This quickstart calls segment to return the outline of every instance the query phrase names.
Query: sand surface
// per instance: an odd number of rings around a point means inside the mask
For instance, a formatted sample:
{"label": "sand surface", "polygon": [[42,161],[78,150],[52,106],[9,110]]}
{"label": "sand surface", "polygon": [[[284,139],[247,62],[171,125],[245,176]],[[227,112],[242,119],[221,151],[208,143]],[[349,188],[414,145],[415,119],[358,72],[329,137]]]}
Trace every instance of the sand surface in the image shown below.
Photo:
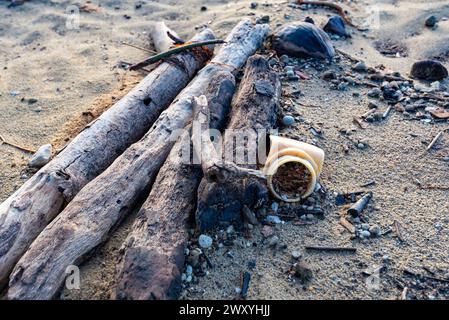
{"label": "sand surface", "polygon": [[[326,70],[334,70],[338,75],[351,71],[352,62],[343,57],[340,62],[318,68],[312,67],[303,70],[311,79],[294,82],[283,81],[283,113],[297,116],[295,127],[281,129],[283,135],[315,144],[326,151],[326,160],[321,179],[322,184],[327,190],[327,196],[319,199],[320,206],[325,209],[325,218],[316,220],[311,225],[299,226],[289,222],[274,227],[280,242],[276,248],[270,248],[263,240],[258,226],[253,230],[251,240],[236,234],[236,244],[231,248],[222,248],[207,252],[214,266],[206,277],[196,277],[182,293],[184,299],[230,299],[235,297],[241,271],[248,270],[248,262],[255,262],[248,298],[253,299],[396,299],[407,286],[409,298],[430,299],[449,298],[449,283],[411,276],[403,273],[404,268],[441,279],[449,279],[449,207],[447,190],[422,190],[415,181],[449,186],[448,170],[449,163],[442,160],[449,152],[449,136],[445,134],[431,152],[425,152],[426,146],[439,131],[447,127],[447,123],[428,124],[418,121],[407,121],[399,112],[393,112],[386,121],[374,124],[363,130],[353,124],[352,117],[368,111],[368,87],[350,87],[345,91],[334,90],[320,77]],[[303,10],[289,6],[287,1],[259,1],[257,9],[250,9],[250,1],[93,1],[99,10],[80,13],[80,29],[67,29],[66,8],[73,2],[35,0],[9,9],[6,1],[0,2],[0,135],[11,142],[34,149],[45,143],[52,143],[56,149],[61,148],[87,124],[134,86],[146,74],[121,70],[113,67],[120,61],[137,61],[148,56],[145,52],[122,45],[123,41],[147,48],[152,48],[147,32],[151,22],[163,20],[182,37],[188,38],[204,25],[210,26],[219,37],[224,37],[241,18],[269,15],[272,28],[310,16],[321,27],[334,12],[321,8]],[[357,24],[371,21],[369,32],[361,32],[349,27],[352,39],[333,41],[336,47],[372,66],[384,65],[386,69],[407,75],[413,62],[423,58],[436,58],[448,66],[449,52],[449,21],[443,19],[434,30],[424,27],[424,19],[432,13],[439,18],[449,17],[449,3],[445,1],[342,1]],[[62,299],[108,299],[114,283],[115,259],[134,217],[130,215],[109,241],[96,252],[81,268],[81,290],[62,291]],[[350,235],[338,222],[344,207],[334,205],[333,193],[366,190],[374,191],[374,200],[367,210],[368,220],[386,230],[396,219],[402,227],[403,242],[392,233],[370,240],[351,240]],[[31,155],[6,145],[0,145],[0,201],[4,200],[30,176],[26,164]],[[286,273],[292,263],[291,253],[298,249],[314,270],[314,278],[309,284],[301,284]],[[313,253],[305,250],[304,245],[356,246],[358,253]],[[380,285],[374,289],[367,288],[364,270],[381,265]],[[351,133],[351,139],[364,141],[370,146],[363,150],[357,149],[340,132],[343,128],[356,130]],[[400,48],[398,56],[384,56],[376,48],[392,46]],[[310,126],[322,128],[322,138],[314,137]],[[374,186],[365,189],[359,186],[371,180],[377,181]],[[292,99],[288,94],[301,90],[301,96]],[[348,154],[343,152],[344,145],[349,146]],[[384,111],[386,103],[378,102]],[[33,104],[28,99],[38,99]]]}

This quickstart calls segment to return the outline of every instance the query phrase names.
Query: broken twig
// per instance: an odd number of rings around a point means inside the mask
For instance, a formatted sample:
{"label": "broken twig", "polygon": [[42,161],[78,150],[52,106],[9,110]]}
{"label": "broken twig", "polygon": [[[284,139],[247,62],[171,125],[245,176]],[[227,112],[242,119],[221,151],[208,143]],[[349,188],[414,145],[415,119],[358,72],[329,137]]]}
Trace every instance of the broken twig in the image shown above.
{"label": "broken twig", "polygon": [[326,6],[335,10],[336,10],[343,20],[349,25],[361,31],[362,31],[366,30],[354,24],[351,20],[347,15],[342,7],[334,3],[326,1],[316,1],[302,0],[298,0],[299,5],[300,4],[311,5],[322,6]]}
{"label": "broken twig", "polygon": [[402,242],[404,242],[404,240],[402,236],[401,226],[399,222],[396,220],[394,220],[395,233],[398,239]]}
{"label": "broken twig", "polygon": [[122,44],[136,49],[144,51],[149,53],[156,54],[157,54],[157,52],[153,50],[148,49],[134,45],[126,42],[122,42]]}
{"label": "broken twig", "polygon": [[355,226],[348,221],[348,220],[343,217],[341,217],[339,222],[340,224],[341,225],[346,228],[349,232],[354,234],[356,230]]}
{"label": "broken twig", "polygon": [[31,153],[35,153],[36,151],[19,145],[8,141],[1,135],[0,136],[0,145],[3,144],[8,145],[15,148],[25,152]]}
{"label": "broken twig", "polygon": [[447,130],[447,129],[440,131],[434,138],[427,147],[426,150],[427,151],[429,151],[436,143],[440,138],[442,136],[443,132]]}
{"label": "broken twig", "polygon": [[325,246],[327,247],[313,246],[306,246],[305,248],[306,250],[319,251],[323,251],[342,252],[348,252],[355,253],[357,249],[353,247],[331,247]]}
{"label": "broken twig", "polygon": [[165,52],[160,53],[140,62],[130,66],[128,70],[136,70],[157,62],[161,60],[169,57],[172,55],[194,48],[208,46],[208,45],[221,44],[225,41],[217,39],[213,39],[215,40],[210,40],[190,43],[180,46],[176,47]]}

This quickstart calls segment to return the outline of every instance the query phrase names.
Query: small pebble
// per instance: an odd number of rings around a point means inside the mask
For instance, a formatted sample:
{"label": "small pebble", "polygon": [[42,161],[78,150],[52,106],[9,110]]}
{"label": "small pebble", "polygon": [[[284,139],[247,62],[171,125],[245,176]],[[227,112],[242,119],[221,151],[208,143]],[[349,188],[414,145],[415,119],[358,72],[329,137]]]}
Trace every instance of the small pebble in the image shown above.
{"label": "small pebble", "polygon": [[250,4],[250,8],[252,9],[256,9],[258,7],[258,3],[257,2],[253,2]]}
{"label": "small pebble", "polygon": [[290,116],[291,115],[287,115],[283,117],[282,122],[285,126],[290,126],[294,124],[295,122],[295,121],[294,117]]}
{"label": "small pebble", "polygon": [[269,246],[273,247],[277,245],[279,241],[279,240],[278,236],[274,235],[269,239],[268,244]]}
{"label": "small pebble", "polygon": [[191,275],[193,273],[193,269],[191,265],[187,265],[186,268],[186,272],[185,270],[186,275]]}
{"label": "small pebble", "polygon": [[347,89],[348,85],[346,82],[342,82],[338,84],[337,89],[340,91],[345,91]]}
{"label": "small pebble", "polygon": [[362,150],[366,148],[366,145],[360,142],[358,143],[357,144],[357,148]]}
{"label": "small pebble", "polygon": [[313,271],[310,265],[304,261],[300,261],[300,262],[296,264],[294,268],[295,274],[295,276],[301,280],[301,281],[306,282],[310,281],[313,277]]}
{"label": "small pebble", "polygon": [[367,69],[366,64],[362,61],[357,62],[354,66],[353,69],[357,71],[366,71]]}
{"label": "small pebble", "polygon": [[376,237],[380,236],[381,232],[381,230],[379,226],[378,225],[374,225],[372,226],[368,229],[371,234],[375,237]]}
{"label": "small pebble", "polygon": [[337,78],[337,76],[335,72],[331,70],[330,70],[323,73],[322,78],[324,80],[328,81],[333,80]]}
{"label": "small pebble", "polygon": [[271,215],[269,215],[265,218],[266,222],[278,224],[282,223],[282,220],[277,216]]}
{"label": "small pebble", "polygon": [[365,230],[369,230],[370,227],[369,224],[365,223],[364,222],[361,226],[362,229]]}
{"label": "small pebble", "polygon": [[360,237],[363,238],[368,238],[372,235],[371,234],[370,232],[366,230],[362,230],[360,233]]}
{"label": "small pebble", "polygon": [[200,247],[205,248],[205,249],[211,247],[212,245],[213,239],[207,235],[201,234],[198,240]]}
{"label": "small pebble", "polygon": [[277,202],[273,202],[271,205],[271,208],[273,212],[277,212],[279,208],[279,204]]}
{"label": "small pebble", "polygon": [[371,97],[375,98],[379,97],[382,92],[379,88],[375,88],[371,89],[368,93],[368,96]]}
{"label": "small pebble", "polygon": [[425,26],[432,28],[433,27],[437,24],[438,20],[436,17],[437,16],[432,15],[428,17],[425,21]]}
{"label": "small pebble", "polygon": [[190,251],[190,253],[186,260],[191,266],[196,267],[199,263],[199,259],[202,252],[200,252],[202,251],[198,248],[195,249]]}
{"label": "small pebble", "polygon": [[48,144],[41,146],[36,152],[28,163],[28,166],[34,168],[40,168],[47,164],[50,161],[52,153],[52,148],[51,144]]}
{"label": "small pebble", "polygon": [[372,101],[369,101],[368,106],[370,109],[378,109],[379,107],[378,103],[374,101],[370,100]]}
{"label": "small pebble", "polygon": [[293,250],[291,254],[293,259],[297,260],[301,258],[301,254],[300,251],[295,250],[294,252]]}

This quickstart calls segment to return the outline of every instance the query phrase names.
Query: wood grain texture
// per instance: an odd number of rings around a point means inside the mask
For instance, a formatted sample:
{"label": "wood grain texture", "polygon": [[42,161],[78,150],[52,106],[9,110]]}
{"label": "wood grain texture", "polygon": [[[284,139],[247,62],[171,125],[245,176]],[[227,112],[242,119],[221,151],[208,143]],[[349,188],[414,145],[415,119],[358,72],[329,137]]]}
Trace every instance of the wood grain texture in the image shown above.
{"label": "wood grain texture", "polygon": [[[264,164],[264,159],[257,158],[259,146],[266,141],[266,134],[260,136],[260,132],[268,133],[275,126],[279,101],[281,94],[281,85],[278,75],[270,69],[266,59],[256,55],[249,59],[241,82],[239,91],[231,110],[230,120],[224,140],[223,149],[223,156],[226,161],[235,161],[241,158],[247,162],[241,163],[234,163],[240,167],[256,170],[259,166]],[[241,214],[244,205],[251,209],[255,209],[268,199],[268,190],[266,184],[260,179],[249,175],[244,177],[232,174],[224,183],[207,181],[209,179],[203,179],[198,190],[198,207],[196,213],[196,221],[200,231],[211,229],[222,223],[226,224],[231,222],[242,223]],[[247,143],[238,143],[242,138],[246,139]],[[257,157],[251,160],[251,154]],[[237,155],[244,155],[242,158]]]}
{"label": "wood grain texture", "polygon": [[[190,150],[194,149],[191,143],[190,136],[187,131],[175,145],[160,171],[149,196],[141,208],[130,232],[122,247],[117,269],[116,289],[113,298],[118,299],[137,300],[160,299],[177,299],[181,290],[181,276],[184,263],[184,253],[188,236],[187,232],[190,219],[195,209],[197,189],[202,177],[202,172],[200,166],[185,162],[183,155],[186,146],[191,145]],[[233,92],[230,91],[228,95],[222,96],[219,103],[212,103],[211,107],[207,106],[211,117],[210,128],[221,129],[229,110]]]}
{"label": "wood grain texture", "polygon": [[[218,101],[234,88],[234,75],[235,68],[241,67],[248,57],[260,46],[268,31],[268,26],[253,25],[249,20],[245,20],[237,26],[232,36],[209,65],[202,69],[194,79],[178,96],[168,109],[164,111],[144,137],[125,151],[101,174],[85,186],[68,205],[61,214],[45,228],[14,268],[9,284],[8,299],[51,299],[58,292],[65,279],[65,271],[68,266],[79,264],[88,253],[105,240],[113,229],[130,211],[138,199],[147,193],[176,140],[173,133],[184,128],[191,119],[193,98],[204,94],[211,103]],[[212,62],[217,61],[230,61],[229,66]],[[225,55],[232,55],[235,59],[228,60]]]}
{"label": "wood grain texture", "polygon": [[[0,205],[0,288],[6,284],[10,272],[15,264],[32,242],[46,226],[80,190],[85,185],[103,171],[128,147],[142,137],[156,120],[162,111],[167,108],[176,96],[188,83],[210,57],[210,52],[202,54],[185,53],[178,55],[163,63],[141,81],[135,88],[81,132],[58,156],[40,170],[12,195]],[[205,40],[214,38],[212,31],[208,29],[195,36],[195,40]]]}

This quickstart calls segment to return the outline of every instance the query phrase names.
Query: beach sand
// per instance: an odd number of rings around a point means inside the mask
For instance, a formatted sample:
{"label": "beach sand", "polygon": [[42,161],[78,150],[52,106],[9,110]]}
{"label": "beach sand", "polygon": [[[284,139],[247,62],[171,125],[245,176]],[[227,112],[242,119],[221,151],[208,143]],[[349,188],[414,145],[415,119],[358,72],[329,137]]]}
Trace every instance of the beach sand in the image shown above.
{"label": "beach sand", "polygon": [[[321,201],[326,218],[306,226],[296,226],[290,222],[274,227],[281,244],[275,250],[264,244],[258,227],[253,230],[253,239],[247,240],[239,235],[237,244],[231,248],[233,258],[225,254],[225,248],[208,253],[214,267],[206,277],[198,277],[181,293],[184,299],[231,299],[235,297],[241,271],[247,270],[248,261],[256,261],[248,295],[249,299],[397,299],[405,286],[409,288],[409,298],[429,299],[449,297],[448,284],[441,281],[428,281],[402,274],[404,267],[420,274],[432,275],[422,268],[430,269],[435,277],[449,279],[449,206],[447,190],[423,190],[416,185],[416,181],[449,186],[448,163],[441,160],[449,154],[449,137],[445,134],[431,152],[425,152],[426,146],[439,131],[447,127],[447,123],[427,124],[417,121],[405,121],[401,114],[393,111],[387,120],[362,130],[352,123],[352,117],[368,111],[367,87],[350,87],[345,91],[330,90],[329,83],[320,78],[326,69],[341,74],[351,71],[351,61],[342,57],[341,62],[323,66],[324,70],[304,69],[311,79],[294,82],[283,82],[283,114],[296,114],[299,119],[294,127],[281,130],[281,134],[315,144],[325,150],[326,158],[321,180],[329,194],[366,189],[374,192],[374,200],[367,210],[370,223],[376,223],[385,231],[396,219],[403,228],[403,242],[392,234],[369,240],[350,240],[350,234],[337,223],[345,207],[337,207],[330,196]],[[249,8],[252,1],[92,1],[95,11],[80,13],[79,29],[68,29],[66,9],[73,2],[36,0],[8,9],[8,2],[0,1],[0,135],[9,141],[33,149],[50,142],[56,150],[60,149],[86,125],[124,95],[144,76],[146,72],[127,72],[115,67],[119,61],[135,62],[147,57],[147,53],[121,44],[125,42],[151,49],[148,31],[151,22],[163,20],[183,38],[189,38],[200,28],[206,25],[212,28],[219,37],[224,37],[241,18],[269,15],[272,29],[289,22],[302,21],[309,15],[321,27],[334,12],[324,8],[299,9],[289,6],[289,1],[259,1],[256,9]],[[445,1],[370,1],[341,1],[356,24],[370,23],[370,31],[362,32],[349,27],[352,39],[332,41],[336,47],[371,66],[385,65],[386,70],[398,71],[406,77],[414,61],[425,58],[436,58],[448,66],[449,54],[449,21],[442,19],[435,30],[424,27],[424,21],[431,13],[440,18],[449,17],[449,3]],[[116,256],[136,214],[130,214],[107,243],[99,248],[81,267],[81,290],[63,290],[61,299],[108,299],[114,284]],[[6,200],[32,173],[25,167],[32,155],[6,145],[0,145],[0,201]],[[309,284],[304,285],[292,280],[286,272],[292,262],[290,257],[293,250],[299,250],[314,269],[315,276]],[[356,246],[357,254],[314,253],[304,250],[305,245]],[[340,133],[341,128],[357,128],[350,138],[365,140],[370,147],[364,150],[351,147],[347,155],[341,150],[349,142]],[[384,265],[380,278],[380,286],[375,289],[367,287],[363,269]],[[377,48],[399,50],[399,56],[385,56]],[[310,126],[321,127],[323,138],[314,137]],[[301,96],[290,105],[289,93],[301,90]],[[377,183],[369,188],[360,188],[362,184],[374,179]],[[259,243],[257,247],[247,247],[247,241]],[[386,109],[386,103],[379,102],[382,109]],[[74,3],[81,7],[84,1]],[[288,246],[281,250],[282,243]]]}

